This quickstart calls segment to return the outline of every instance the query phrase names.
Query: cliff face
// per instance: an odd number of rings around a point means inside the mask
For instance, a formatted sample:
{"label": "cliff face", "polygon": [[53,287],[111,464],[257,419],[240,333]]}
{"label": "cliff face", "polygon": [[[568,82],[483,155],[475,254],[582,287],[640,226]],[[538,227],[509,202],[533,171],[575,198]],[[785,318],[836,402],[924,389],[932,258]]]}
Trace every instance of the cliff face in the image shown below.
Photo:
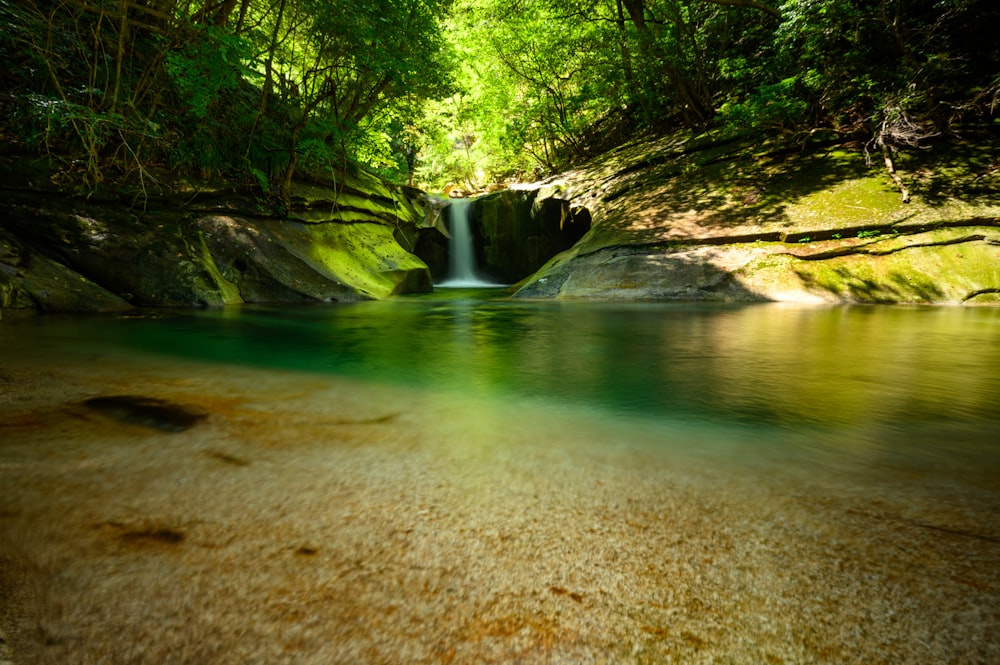
{"label": "cliff face", "polygon": [[774,144],[704,137],[675,137],[623,147],[580,168],[534,185],[536,202],[557,201],[576,215],[589,214],[593,227],[576,245],[555,257],[517,286],[518,297],[567,297],[657,299],[764,300],[811,302],[949,303],[987,304],[1000,302],[1000,177],[992,145],[952,145],[895,156],[896,174],[912,196],[907,203],[879,157],[875,166],[867,164],[862,146],[838,147],[833,141]]}
{"label": "cliff face", "polygon": [[175,183],[166,195],[131,197],[121,192],[87,198],[65,194],[45,180],[24,175],[4,190],[0,199],[0,309],[38,309],[44,311],[107,311],[139,306],[202,306],[251,302],[292,303],[382,298],[392,294],[431,290],[428,267],[410,251],[423,227],[433,222],[436,211],[419,192],[386,184],[362,173],[320,185],[297,185],[290,211],[280,217],[269,215],[257,198],[226,189],[196,190]]}

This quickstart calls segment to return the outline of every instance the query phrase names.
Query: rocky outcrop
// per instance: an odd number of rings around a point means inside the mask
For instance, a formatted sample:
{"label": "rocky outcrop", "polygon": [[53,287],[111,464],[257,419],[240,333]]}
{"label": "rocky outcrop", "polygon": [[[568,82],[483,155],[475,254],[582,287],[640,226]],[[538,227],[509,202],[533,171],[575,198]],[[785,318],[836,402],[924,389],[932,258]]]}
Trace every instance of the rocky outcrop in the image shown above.
{"label": "rocky outcrop", "polygon": [[0,309],[37,309],[45,311],[105,311],[140,306],[213,306],[249,302],[291,303],[381,298],[394,294],[431,290],[429,268],[406,248],[434,218],[418,191],[391,186],[373,177],[358,173],[335,183],[298,185],[288,214],[271,216],[253,196],[228,189],[189,191],[177,183],[166,194],[124,200],[118,195],[82,197],[64,194],[49,183],[28,178],[8,185],[0,202]]}
{"label": "rocky outcrop", "polygon": [[129,303],[76,272],[42,254],[30,251],[0,227],[0,317],[4,310],[83,311],[107,311],[124,310],[132,307]]}
{"label": "rocky outcrop", "polygon": [[[589,213],[585,210],[572,210],[567,202],[551,198],[537,201],[538,190],[529,187],[505,189],[476,197],[469,202],[468,215],[478,273],[492,282],[512,284],[532,274],[555,255],[572,247],[590,228]],[[447,279],[451,213],[446,201],[439,201],[443,207],[439,225],[421,230],[414,251],[430,268],[435,282]]]}
{"label": "rocky outcrop", "polygon": [[904,204],[894,181],[881,169],[868,166],[860,149],[840,149],[832,141],[801,144],[753,142],[704,136],[689,138],[674,137],[621,148],[581,168],[533,185],[536,201],[590,212],[593,227],[582,239],[519,284],[516,296],[651,299],[765,300],[815,302],[942,303],[993,304],[1000,300],[1000,174],[996,168],[991,145],[949,145],[901,156],[895,165],[911,192],[911,201]]}
{"label": "rocky outcrop", "polygon": [[590,228],[590,214],[586,209],[570,207],[569,202],[556,198],[538,198],[539,189],[506,189],[478,198],[473,203],[470,213],[470,220],[476,235],[478,264],[483,273],[500,282],[514,283],[532,274],[554,256],[576,244]]}
{"label": "rocky outcrop", "polygon": [[[951,144],[898,156],[896,167],[912,196],[904,204],[896,183],[881,167],[868,166],[861,147],[844,147],[816,135],[801,143],[702,136],[649,140],[620,148],[579,168],[538,183],[479,197],[470,211],[479,265],[484,274],[497,281],[516,282],[515,296],[544,298],[683,299],[757,301],[997,304],[1000,300],[1000,173],[994,158],[999,140],[980,137],[977,144]],[[369,299],[432,289],[431,273],[440,278],[447,263],[445,205],[409,188],[392,186],[365,174],[342,175],[337,182],[297,184],[290,211],[277,217],[252,196],[229,188],[196,188],[180,183],[76,196],[50,182],[51,171],[20,168],[24,161],[0,160],[4,186],[0,200],[0,311],[111,311],[137,306],[209,306],[249,302],[292,303]]]}

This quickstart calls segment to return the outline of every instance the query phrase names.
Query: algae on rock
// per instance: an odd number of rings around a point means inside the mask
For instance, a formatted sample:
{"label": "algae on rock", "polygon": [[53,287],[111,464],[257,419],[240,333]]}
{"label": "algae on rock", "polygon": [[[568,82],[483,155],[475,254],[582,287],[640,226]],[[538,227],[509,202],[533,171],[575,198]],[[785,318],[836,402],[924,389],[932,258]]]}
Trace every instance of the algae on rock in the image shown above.
{"label": "algae on rock", "polygon": [[157,199],[146,199],[141,209],[111,195],[85,200],[36,182],[19,183],[15,172],[0,208],[6,219],[0,254],[0,308],[75,311],[121,309],[133,306],[217,306],[251,302],[293,303],[383,298],[393,294],[431,290],[428,266],[400,244],[416,237],[429,218],[421,192],[391,185],[366,174],[343,176],[339,182],[295,185],[292,209],[283,218],[267,214],[253,197],[226,189],[189,192],[183,197],[169,191]]}
{"label": "algae on rock", "polygon": [[944,145],[899,159],[897,171],[910,182],[912,200],[904,204],[893,181],[881,170],[868,166],[861,150],[847,151],[828,139],[810,146],[772,141],[727,140],[705,135],[687,138],[676,136],[620,148],[579,168],[534,185],[537,200],[555,199],[571,207],[587,207],[593,227],[575,246],[560,254],[518,285],[517,297],[573,297],[651,299],[778,300],[817,302],[989,303],[1000,288],[1000,174],[984,156],[991,146]]}

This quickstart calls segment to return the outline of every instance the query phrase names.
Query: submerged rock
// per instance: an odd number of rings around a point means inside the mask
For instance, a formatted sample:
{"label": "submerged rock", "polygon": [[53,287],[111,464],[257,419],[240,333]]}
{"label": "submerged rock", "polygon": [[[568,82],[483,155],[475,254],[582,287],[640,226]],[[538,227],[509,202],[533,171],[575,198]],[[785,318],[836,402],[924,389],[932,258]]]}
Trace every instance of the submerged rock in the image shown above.
{"label": "submerged rock", "polygon": [[167,432],[180,432],[189,429],[208,416],[184,406],[156,398],[131,395],[97,396],[86,400],[82,406],[105,416],[121,422]]}

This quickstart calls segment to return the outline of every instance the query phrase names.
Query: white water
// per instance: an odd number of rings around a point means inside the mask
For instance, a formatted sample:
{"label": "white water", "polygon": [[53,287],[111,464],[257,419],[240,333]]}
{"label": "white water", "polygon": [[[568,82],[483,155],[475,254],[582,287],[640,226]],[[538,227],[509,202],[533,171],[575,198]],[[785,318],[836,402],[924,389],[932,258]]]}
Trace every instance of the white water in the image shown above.
{"label": "white water", "polygon": [[470,201],[465,199],[455,199],[449,204],[450,216],[449,263],[449,272],[446,280],[437,286],[448,288],[476,288],[502,286],[482,279],[477,273],[474,243],[469,218]]}

